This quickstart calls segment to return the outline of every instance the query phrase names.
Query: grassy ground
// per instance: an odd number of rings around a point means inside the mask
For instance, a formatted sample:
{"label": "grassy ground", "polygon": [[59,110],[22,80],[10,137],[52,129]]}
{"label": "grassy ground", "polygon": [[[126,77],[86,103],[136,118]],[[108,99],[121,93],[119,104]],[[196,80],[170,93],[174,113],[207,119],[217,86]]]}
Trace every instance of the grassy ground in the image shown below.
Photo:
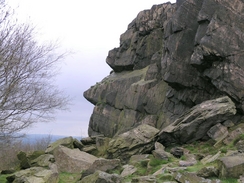
{"label": "grassy ground", "polygon": [[64,173],[59,174],[59,183],[75,183],[80,179],[81,175],[80,173],[78,174],[67,173],[63,172]]}
{"label": "grassy ground", "polygon": [[9,175],[1,175],[0,173],[0,183],[7,183],[6,177]]}
{"label": "grassy ground", "polygon": [[[139,161],[133,164],[137,169],[135,173],[126,177],[125,178],[124,182],[130,182],[134,177],[150,175],[166,166],[169,167],[177,167],[180,160],[187,160],[187,156],[186,154],[179,159],[177,158],[171,157],[167,160],[163,160],[154,158],[151,154],[147,160]],[[211,140],[203,142],[196,142],[189,144],[182,145],[183,148],[191,154],[202,156],[201,155],[207,156],[208,155],[214,155],[220,151],[222,156],[230,149],[235,150],[235,143],[240,139],[244,140],[244,135],[242,134],[234,140],[231,144],[227,145],[221,144],[217,147],[214,146],[215,142]],[[59,183],[75,183],[81,178],[81,174],[60,173],[59,178],[60,178]],[[192,172],[196,172],[205,166],[214,166],[217,164],[214,162],[210,164],[204,165],[198,159],[195,165],[187,167],[186,170],[181,170],[183,171]],[[156,176],[158,182],[173,181],[172,175],[167,172],[163,173],[165,174],[160,174]],[[221,179],[222,183],[237,183],[237,179],[228,178],[222,180]],[[6,178],[8,175],[0,175],[0,183],[6,183]],[[114,173],[121,174],[121,169],[115,170],[109,173]],[[166,148],[166,151],[170,151],[171,148]],[[213,177],[214,180],[218,177]]]}

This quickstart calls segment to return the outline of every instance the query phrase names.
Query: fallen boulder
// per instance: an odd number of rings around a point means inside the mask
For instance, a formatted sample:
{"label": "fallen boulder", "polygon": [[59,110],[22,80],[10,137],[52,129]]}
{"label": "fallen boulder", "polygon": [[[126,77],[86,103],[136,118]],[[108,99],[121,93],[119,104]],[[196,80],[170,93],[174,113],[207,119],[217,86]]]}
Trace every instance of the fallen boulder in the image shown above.
{"label": "fallen boulder", "polygon": [[50,164],[55,162],[54,157],[52,154],[45,154],[43,155],[42,155],[31,161],[31,165],[33,168],[33,166],[48,167]]}
{"label": "fallen boulder", "polygon": [[210,129],[207,133],[208,136],[217,142],[224,139],[226,136],[227,138],[228,132],[228,131],[227,127],[223,125],[220,123],[217,124],[210,128]]}
{"label": "fallen boulder", "polygon": [[128,161],[131,156],[137,154],[142,154],[150,152],[154,149],[154,145],[156,140],[157,133],[158,135],[159,130],[151,126],[144,124],[141,125],[127,132],[117,136],[112,139],[109,143],[109,147],[107,150],[109,159],[110,158],[118,158],[122,160],[123,161]]}
{"label": "fallen boulder", "polygon": [[132,178],[132,179],[131,183],[156,183],[156,177],[152,175],[148,176],[144,176],[136,177]]}
{"label": "fallen boulder", "polygon": [[158,142],[156,142],[155,145],[155,150],[152,151],[153,156],[158,159],[163,159],[167,160],[170,158],[168,157],[172,157],[173,156],[169,153],[165,151],[165,147],[163,145]]}
{"label": "fallen boulder", "polygon": [[137,171],[137,168],[135,166],[131,165],[127,165],[129,164],[123,166],[123,168],[124,168],[122,172],[121,171],[121,176],[124,177],[131,175]]}
{"label": "fallen boulder", "polygon": [[59,181],[59,176],[57,172],[40,167],[33,167],[31,168],[19,171],[7,177],[8,182],[13,183],[48,183],[58,183]]}
{"label": "fallen boulder", "polygon": [[159,142],[166,146],[172,145],[172,143],[180,144],[189,143],[200,139],[204,137],[207,133],[211,127],[218,123],[220,123],[228,119],[228,117],[232,116],[236,114],[236,109],[235,105],[229,97],[225,96],[225,97],[218,98],[213,100],[209,100],[195,106],[170,125],[163,129],[159,134]]}
{"label": "fallen boulder", "polygon": [[122,181],[122,177],[116,174],[109,174],[105,172],[101,171],[96,171],[95,173],[85,177],[81,180],[76,183],[121,183]]}
{"label": "fallen boulder", "polygon": [[240,154],[238,155],[228,156],[220,158],[219,157],[218,161],[219,177],[222,178],[232,177],[233,178],[239,178],[242,174],[243,176],[244,168],[244,156]]}
{"label": "fallen boulder", "polygon": [[219,180],[213,180],[207,179],[197,176],[197,174],[196,173],[182,172],[176,172],[178,173],[174,173],[173,176],[176,181],[180,183],[221,183],[221,181]]}
{"label": "fallen boulder", "polygon": [[45,152],[45,153],[49,153],[52,154],[55,149],[56,148],[61,145],[72,149],[75,148],[79,148],[80,150],[83,146],[78,140],[73,138],[74,137],[69,136],[71,137],[66,137],[58,140],[50,144],[47,148]]}
{"label": "fallen boulder", "polygon": [[70,149],[66,147],[62,146],[60,146],[56,148],[53,153],[55,160],[56,165],[57,163],[58,170],[59,172],[78,173],[89,168],[94,162],[94,161],[98,159],[98,158],[85,152],[83,152],[78,149]]}
{"label": "fallen boulder", "polygon": [[98,159],[94,161],[92,165],[86,170],[82,172],[82,178],[89,175],[94,173],[94,172],[98,170],[102,171],[107,172],[114,170],[116,168],[120,167],[121,165],[121,163],[119,159],[110,159],[98,158]]}

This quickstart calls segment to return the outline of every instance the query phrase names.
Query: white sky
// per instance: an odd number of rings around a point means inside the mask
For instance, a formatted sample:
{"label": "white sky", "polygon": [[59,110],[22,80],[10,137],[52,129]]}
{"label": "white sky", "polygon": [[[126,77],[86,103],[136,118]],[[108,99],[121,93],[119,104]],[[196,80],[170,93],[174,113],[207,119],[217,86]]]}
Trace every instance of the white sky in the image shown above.
{"label": "white sky", "polygon": [[[8,0],[9,5],[15,8],[20,20],[30,20],[37,28],[40,33],[38,39],[43,40],[59,40],[62,50],[72,50],[74,54],[67,56],[62,65],[61,73],[57,78],[57,85],[74,100],[71,101],[73,104],[68,111],[61,112],[56,114],[56,119],[54,122],[37,124],[28,130],[27,133],[44,134],[72,136],[87,136],[89,119],[92,113],[93,105],[83,98],[83,92],[107,76],[111,70],[109,66],[104,62],[109,50],[119,46],[119,38],[122,33],[126,31],[128,25],[137,15],[141,10],[149,9],[155,4],[160,4],[169,1],[161,0],[125,0],[121,1],[109,0],[95,0],[91,1],[77,0]],[[171,3],[176,2],[172,0]]]}

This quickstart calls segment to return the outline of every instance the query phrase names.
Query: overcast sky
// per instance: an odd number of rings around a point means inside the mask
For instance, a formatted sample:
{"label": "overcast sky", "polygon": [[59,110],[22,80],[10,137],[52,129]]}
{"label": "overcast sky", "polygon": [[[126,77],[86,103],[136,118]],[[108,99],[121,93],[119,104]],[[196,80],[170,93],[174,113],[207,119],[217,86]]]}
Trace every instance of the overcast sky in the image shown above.
{"label": "overcast sky", "polygon": [[[42,33],[38,37],[39,40],[59,40],[60,44],[62,50],[70,50],[74,53],[68,56],[64,59],[60,73],[57,78],[57,85],[67,94],[73,99],[69,111],[63,111],[55,115],[56,119],[54,122],[37,124],[28,129],[27,133],[73,136],[87,136],[89,119],[91,115],[94,106],[83,98],[83,92],[101,80],[108,75],[111,69],[106,63],[105,60],[109,50],[119,46],[119,38],[122,33],[126,31],[128,25],[137,15],[141,10],[149,9],[155,4],[160,4],[169,1],[161,0],[125,0],[121,1],[109,0],[95,0],[91,1],[75,0],[8,0],[7,2],[15,9],[19,19],[22,21],[31,21],[37,28],[38,32]],[[170,2],[174,4],[175,0]]]}

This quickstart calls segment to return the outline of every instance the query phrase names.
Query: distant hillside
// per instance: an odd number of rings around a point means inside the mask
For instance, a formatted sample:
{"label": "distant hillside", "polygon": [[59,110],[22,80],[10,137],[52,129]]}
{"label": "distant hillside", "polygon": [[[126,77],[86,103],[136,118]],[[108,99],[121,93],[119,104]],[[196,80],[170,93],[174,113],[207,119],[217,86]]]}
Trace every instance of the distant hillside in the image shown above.
{"label": "distant hillside", "polygon": [[[32,144],[43,139],[47,139],[50,138],[50,141],[53,142],[59,139],[66,137],[69,137],[67,136],[56,135],[42,134],[26,134],[24,138],[23,136],[22,142],[24,143],[28,143]],[[77,137],[79,136],[73,136],[71,137],[78,139],[79,141],[82,137],[81,136]]]}

